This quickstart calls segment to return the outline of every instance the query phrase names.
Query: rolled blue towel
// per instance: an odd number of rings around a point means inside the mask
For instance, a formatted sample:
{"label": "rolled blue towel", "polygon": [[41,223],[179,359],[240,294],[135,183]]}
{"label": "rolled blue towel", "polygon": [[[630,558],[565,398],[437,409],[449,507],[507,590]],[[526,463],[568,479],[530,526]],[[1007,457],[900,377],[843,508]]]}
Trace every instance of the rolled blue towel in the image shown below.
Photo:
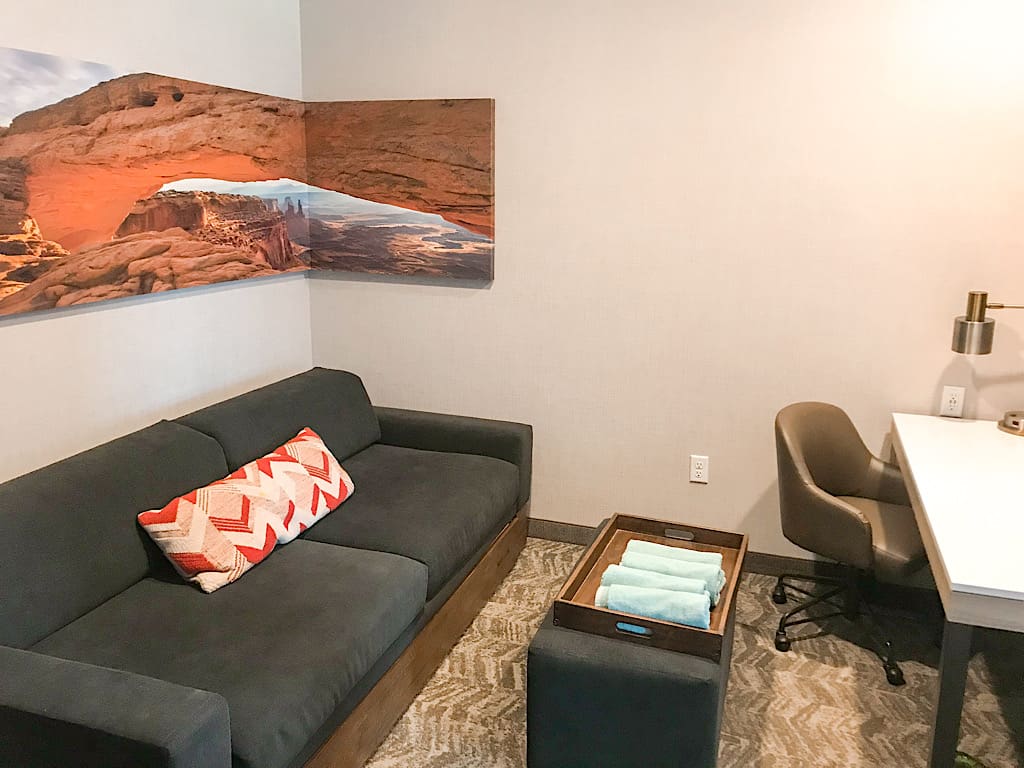
{"label": "rolled blue towel", "polygon": [[601,580],[601,586],[609,586],[613,584],[673,590],[700,594],[707,591],[704,579],[695,578],[687,578],[613,564],[608,566],[602,575]]}
{"label": "rolled blue towel", "polygon": [[[609,593],[610,586],[603,585],[598,587],[595,598],[595,607],[608,608]],[[695,594],[699,596],[707,597],[710,606],[710,597],[706,589],[699,592],[687,592],[687,594]],[[669,591],[682,591],[680,590],[666,590]],[[632,585],[620,585],[623,586],[634,586]]]}
{"label": "rolled blue towel", "polygon": [[699,563],[677,560],[639,553],[626,551],[623,555],[621,565],[631,568],[635,568],[679,577],[701,579],[705,584],[705,588],[709,594],[712,607],[718,603],[721,591],[726,581],[723,570],[707,563]]}
{"label": "rolled blue towel", "polygon": [[674,547],[637,539],[628,541],[626,548],[626,552],[636,552],[686,561],[708,563],[720,568],[722,567],[722,554],[715,552],[700,551],[681,547]]}
{"label": "rolled blue towel", "polygon": [[612,610],[686,625],[708,630],[710,623],[710,601],[708,595],[667,590],[621,585],[611,585],[607,590],[608,607]]}

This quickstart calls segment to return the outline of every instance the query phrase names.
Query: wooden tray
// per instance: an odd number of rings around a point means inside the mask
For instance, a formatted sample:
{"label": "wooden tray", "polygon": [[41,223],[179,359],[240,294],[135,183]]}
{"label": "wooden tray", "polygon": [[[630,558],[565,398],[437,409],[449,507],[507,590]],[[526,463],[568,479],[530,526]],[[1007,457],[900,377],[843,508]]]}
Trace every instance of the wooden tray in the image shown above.
{"label": "wooden tray", "polygon": [[[748,543],[747,535],[669,522],[616,514],[608,522],[580,561],[554,601],[553,618],[555,624],[562,627],[702,657],[717,661],[721,658],[723,638],[729,617],[735,609],[735,599]],[[633,539],[640,539],[670,546],[722,553],[727,582],[718,603],[711,611],[708,630],[618,612],[593,606],[601,576],[608,565],[620,562],[627,543]],[[635,627],[634,631],[626,631],[621,625]]]}

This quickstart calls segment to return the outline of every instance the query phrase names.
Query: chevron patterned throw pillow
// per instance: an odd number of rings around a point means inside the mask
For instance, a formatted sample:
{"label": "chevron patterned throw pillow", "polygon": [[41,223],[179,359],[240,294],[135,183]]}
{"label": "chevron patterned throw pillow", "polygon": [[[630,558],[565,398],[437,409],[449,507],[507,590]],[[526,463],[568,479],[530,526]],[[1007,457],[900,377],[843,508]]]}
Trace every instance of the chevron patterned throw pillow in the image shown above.
{"label": "chevron patterned throw pillow", "polygon": [[277,530],[279,543],[287,543],[335,509],[354,492],[354,483],[315,431],[307,427],[300,431],[297,436],[280,447],[274,454],[293,459],[298,466],[282,462],[275,476],[286,489],[294,505]]}
{"label": "chevron patterned throw pillow", "polygon": [[278,542],[286,543],[334,509],[351,494],[354,488],[351,480],[315,432],[307,428],[290,441],[273,452],[242,467],[225,478],[173,500],[162,509],[138,514],[139,523],[185,579],[196,584],[205,592],[212,592],[236,580],[253,566],[268,556]]}

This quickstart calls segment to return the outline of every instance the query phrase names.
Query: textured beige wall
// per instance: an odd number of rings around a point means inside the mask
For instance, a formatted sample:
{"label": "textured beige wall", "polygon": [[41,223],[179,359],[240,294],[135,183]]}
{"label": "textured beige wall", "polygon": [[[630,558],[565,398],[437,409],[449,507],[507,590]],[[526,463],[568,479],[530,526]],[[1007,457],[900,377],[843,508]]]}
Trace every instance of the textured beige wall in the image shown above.
{"label": "textured beige wall", "polygon": [[[125,433],[308,367],[311,361],[308,284],[304,277],[294,275],[98,305],[80,309],[0,319],[0,481]],[[0,14],[0,45],[42,51],[103,62],[124,69],[150,71],[292,97],[301,96],[301,68],[298,6],[296,0],[155,0],[147,2],[36,0],[28,3],[7,3]]]}
{"label": "textured beige wall", "polygon": [[[1024,316],[999,315],[995,355],[967,360],[948,351],[952,320],[972,287],[1024,302],[1024,49],[1017,45],[1024,9],[1018,2],[755,0],[662,2],[449,0],[360,3],[302,0],[304,96],[313,99],[491,97],[497,98],[496,281],[488,288],[318,278],[311,281],[314,362],[357,370],[379,403],[528,421],[536,427],[534,516],[590,525],[618,510],[748,531],[757,550],[796,554],[778,530],[772,416],[795,399],[823,399],[845,406],[874,450],[884,448],[891,410],[933,411],[942,382],[968,386],[968,412],[990,417],[1024,401]],[[692,452],[711,455],[711,485],[686,483],[686,456]]]}

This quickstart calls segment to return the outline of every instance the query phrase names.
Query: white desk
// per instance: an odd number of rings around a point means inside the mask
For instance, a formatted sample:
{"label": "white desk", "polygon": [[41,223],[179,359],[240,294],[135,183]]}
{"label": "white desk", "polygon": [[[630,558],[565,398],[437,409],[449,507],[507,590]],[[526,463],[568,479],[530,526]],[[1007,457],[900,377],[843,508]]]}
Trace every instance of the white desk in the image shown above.
{"label": "white desk", "polygon": [[1024,438],[998,431],[995,422],[953,419],[925,415],[893,414],[893,442],[946,615],[930,765],[934,768],[949,768],[954,762],[973,627],[978,626],[1024,632]]}

